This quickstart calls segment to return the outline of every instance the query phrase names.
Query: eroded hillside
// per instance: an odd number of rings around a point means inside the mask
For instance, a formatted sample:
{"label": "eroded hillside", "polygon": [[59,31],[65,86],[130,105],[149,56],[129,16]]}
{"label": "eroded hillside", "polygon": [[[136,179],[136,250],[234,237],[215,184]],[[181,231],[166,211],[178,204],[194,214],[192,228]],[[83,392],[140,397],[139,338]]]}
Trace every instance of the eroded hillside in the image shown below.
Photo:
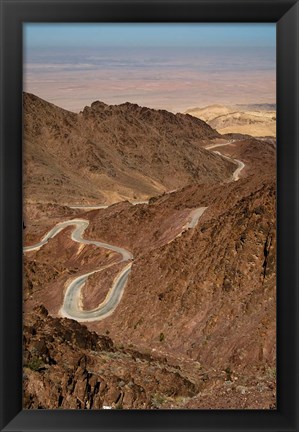
{"label": "eroded hillside", "polygon": [[66,111],[33,95],[24,93],[24,192],[26,201],[53,202],[60,204],[91,203],[109,204],[126,199],[143,199],[185,186],[191,182],[204,183],[212,183],[222,181],[227,178],[234,168],[232,164],[201,148],[202,143],[219,138],[219,134],[203,121],[187,115],[179,114],[175,115],[166,111],[149,109],[128,103],[116,106],[109,106],[99,102],[95,102],[78,114]]}
{"label": "eroded hillside", "polygon": [[[129,103],[112,107],[97,101],[79,114],[67,112],[31,95],[25,95],[25,218],[24,241],[26,246],[38,243],[54,227],[64,221],[86,221],[81,235],[91,243],[73,237],[75,226],[67,226],[42,245],[24,254],[24,407],[29,408],[72,408],[95,409],[107,406],[114,408],[229,408],[272,409],[276,404],[276,218],[275,146],[272,141],[243,136],[221,136],[202,121],[188,116],[147,109]],[[80,323],[61,316],[68,286],[79,276],[89,275],[79,290],[78,307],[84,311],[97,310],[113,290],[118,276],[129,261],[131,268],[124,290],[111,314],[93,321]],[[109,203],[118,202],[105,208],[72,208],[65,204]],[[123,248],[131,254],[125,259],[108,245]],[[97,241],[103,242],[107,247],[98,247]],[[147,203],[137,203],[143,198],[149,199]]]}

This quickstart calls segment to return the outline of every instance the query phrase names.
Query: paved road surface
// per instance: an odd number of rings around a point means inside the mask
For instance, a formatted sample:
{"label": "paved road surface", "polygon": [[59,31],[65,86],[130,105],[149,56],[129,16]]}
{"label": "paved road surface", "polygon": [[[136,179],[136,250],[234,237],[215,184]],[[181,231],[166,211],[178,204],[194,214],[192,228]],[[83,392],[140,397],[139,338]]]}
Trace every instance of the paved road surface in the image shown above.
{"label": "paved road surface", "polygon": [[[114,281],[112,286],[106,297],[105,301],[96,308],[90,311],[84,311],[80,306],[80,302],[81,289],[91,274],[101,271],[115,264],[112,264],[82,275],[74,279],[67,288],[65,295],[63,304],[60,312],[62,316],[74,319],[78,321],[91,321],[103,319],[112,313],[120,302],[131,268],[131,262],[123,269],[122,269]],[[83,234],[85,230],[89,225],[89,221],[82,219],[75,219],[63,222],[56,225],[43,237],[41,241],[31,246],[23,247],[24,252],[28,252],[40,249],[46,243],[64,229],[69,226],[75,226],[71,238],[77,242],[85,244],[91,244],[114,251],[120,254],[122,258],[119,262],[125,262],[133,259],[132,253],[126,249],[110,244],[83,238]]]}
{"label": "paved road surface", "polygon": [[[67,204],[65,205],[73,209],[83,209],[90,210],[101,209],[105,209],[112,205],[117,204],[121,202],[125,202],[126,201],[122,201],[108,205],[67,205]],[[144,204],[148,204],[149,202],[149,200],[145,200],[143,201],[128,201],[133,205]]]}
{"label": "paved road surface", "polygon": [[[239,180],[241,171],[242,171],[245,166],[245,165],[242,161],[228,157],[217,151],[213,151],[213,153],[217,154],[223,157],[228,160],[232,161],[233,162],[238,166],[232,176],[232,181],[235,181]],[[232,140],[222,144],[215,144],[205,147],[205,149],[209,150],[213,148],[225,146],[227,146],[234,143],[237,140]]]}
{"label": "paved road surface", "polygon": [[60,311],[61,315],[79,321],[97,321],[105,318],[112,314],[118,305],[122,297],[131,269],[132,263],[129,263],[118,275],[115,279],[112,286],[105,299],[97,308],[90,310],[83,310],[80,306],[80,301],[81,289],[90,275],[104,269],[96,270],[94,271],[74,279],[68,287],[64,299],[63,305]]}
{"label": "paved road surface", "polygon": [[[122,297],[131,269],[133,257],[132,253],[124,248],[97,241],[85,239],[83,235],[89,224],[89,220],[79,219],[74,219],[56,224],[39,242],[31,246],[27,246],[22,249],[25,252],[35,251],[39,249],[64,229],[69,226],[75,226],[71,236],[74,241],[85,244],[92,244],[96,246],[111,250],[120,254],[122,258],[118,263],[130,261],[118,274],[113,283],[104,301],[96,308],[92,310],[83,310],[81,306],[81,290],[90,275],[103,270],[116,264],[115,263],[105,266],[88,273],[79,276],[71,281],[66,290],[63,303],[60,312],[62,316],[84,322],[89,321],[96,321],[101,320],[112,314],[118,305]],[[195,227],[206,208],[202,207],[192,211],[188,221],[183,228],[182,232]]]}

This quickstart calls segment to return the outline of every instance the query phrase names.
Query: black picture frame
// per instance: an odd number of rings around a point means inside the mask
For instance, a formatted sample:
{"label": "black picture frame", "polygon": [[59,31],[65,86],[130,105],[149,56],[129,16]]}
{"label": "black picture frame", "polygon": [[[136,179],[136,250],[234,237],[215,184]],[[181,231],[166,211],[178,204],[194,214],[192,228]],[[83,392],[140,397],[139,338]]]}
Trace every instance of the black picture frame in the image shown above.
{"label": "black picture frame", "polygon": [[[187,0],[151,1],[105,0],[1,0],[1,190],[1,230],[0,235],[1,257],[1,314],[0,409],[1,413],[0,424],[2,431],[164,431],[272,431],[289,432],[298,430],[299,392],[298,319],[299,315],[298,300],[298,188],[299,184],[298,143],[298,103],[299,3],[293,0]],[[24,22],[277,22],[277,190],[278,194],[277,221],[278,244],[277,249],[278,268],[277,285],[277,341],[278,403],[277,410],[269,411],[213,410],[141,411],[137,410],[121,411],[22,410],[22,26]]]}

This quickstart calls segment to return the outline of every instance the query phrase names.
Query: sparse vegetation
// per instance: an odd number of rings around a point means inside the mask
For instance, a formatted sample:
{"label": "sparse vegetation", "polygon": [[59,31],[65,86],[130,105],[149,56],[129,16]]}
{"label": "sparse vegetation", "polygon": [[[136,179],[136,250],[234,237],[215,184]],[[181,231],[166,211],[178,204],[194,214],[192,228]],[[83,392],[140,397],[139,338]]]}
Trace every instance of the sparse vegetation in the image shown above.
{"label": "sparse vegetation", "polygon": [[165,395],[158,393],[157,393],[152,396],[151,403],[154,408],[160,408],[161,406],[162,405],[167,402],[168,399],[167,398]]}
{"label": "sparse vegetation", "polygon": [[276,367],[269,367],[267,371],[267,375],[269,378],[270,379],[275,379],[277,378],[277,374]]}
{"label": "sparse vegetation", "polygon": [[115,408],[115,410],[122,410],[123,408],[123,404],[121,399],[120,401],[116,403]]}
{"label": "sparse vegetation", "polygon": [[143,323],[143,317],[142,317],[135,323],[134,328],[134,329],[138,329],[136,328]]}
{"label": "sparse vegetation", "polygon": [[44,368],[45,365],[44,364],[42,360],[36,357],[32,358],[25,366],[34,371],[39,371]]}
{"label": "sparse vegetation", "polygon": [[232,379],[232,372],[230,368],[231,367],[227,367],[225,370],[226,374],[226,379],[227,381],[231,381]]}

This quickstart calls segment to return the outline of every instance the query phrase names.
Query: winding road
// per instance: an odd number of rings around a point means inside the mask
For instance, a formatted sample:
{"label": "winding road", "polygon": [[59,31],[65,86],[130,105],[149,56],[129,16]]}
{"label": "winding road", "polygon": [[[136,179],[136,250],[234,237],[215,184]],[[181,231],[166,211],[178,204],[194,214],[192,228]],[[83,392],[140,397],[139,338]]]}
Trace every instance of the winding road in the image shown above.
{"label": "winding road", "polygon": [[[133,257],[131,252],[123,248],[103,242],[85,239],[83,236],[84,232],[89,225],[89,221],[84,219],[74,219],[56,224],[39,242],[31,246],[27,246],[23,248],[23,252],[30,252],[38,250],[64,229],[69,226],[74,226],[71,236],[72,240],[82,244],[92,244],[99,247],[111,250],[120,254],[122,258],[117,263],[113,263],[95,270],[79,276],[72,280],[66,289],[63,304],[60,310],[60,315],[69,318],[74,319],[80,322],[95,321],[101,320],[112,314],[118,305],[122,297],[131,269]],[[84,310],[81,305],[81,290],[90,275],[94,274],[119,263],[130,262],[119,272],[112,285],[105,299],[97,308],[90,310]],[[206,208],[202,207],[191,211],[189,218],[183,229],[179,235],[175,237],[172,241],[188,229],[195,227]]]}
{"label": "winding road", "polygon": [[[237,159],[234,159],[230,157],[224,155],[218,151],[213,151],[213,153],[217,154],[226,159],[233,162],[238,166],[232,176],[232,181],[236,181],[239,180],[241,171],[242,171],[245,166],[245,164],[241,161]],[[210,146],[205,147],[206,150],[210,150],[214,148],[225,146],[227,146],[234,143],[237,140],[233,140],[226,142],[227,143],[208,145]]]}
{"label": "winding road", "polygon": [[[121,299],[131,270],[133,257],[131,252],[121,247],[98,241],[85,239],[83,235],[90,222],[84,219],[73,219],[56,224],[38,243],[31,246],[27,246],[23,248],[23,252],[28,252],[37,251],[66,227],[73,226],[74,228],[71,235],[72,240],[82,244],[90,244],[113,251],[121,255],[121,259],[117,263],[113,263],[77,277],[70,282],[66,289],[63,304],[60,311],[60,315],[69,318],[84,322],[101,320],[112,314],[118,305]],[[81,291],[89,276],[122,262],[129,262],[117,275],[105,299],[97,308],[90,310],[85,310],[82,308],[81,295]],[[200,207],[191,211],[188,219],[181,232],[174,237],[169,244],[187,230],[195,227],[207,207]],[[220,153],[217,151],[213,152],[235,163],[238,167],[232,175],[232,181],[237,181],[245,164],[241,161],[231,158]],[[105,205],[91,206],[68,206],[72,208],[93,209],[103,209],[109,207]],[[234,140],[221,144],[214,144],[206,147],[207,150],[218,147],[225,146],[232,144]],[[135,205],[145,203],[147,201],[137,201],[131,203]]]}
{"label": "winding road", "polygon": [[[83,310],[80,306],[80,300],[81,290],[90,275],[103,270],[116,264],[115,263],[105,266],[88,273],[81,275],[73,280],[66,289],[64,300],[60,313],[62,316],[74,319],[78,321],[92,321],[102,319],[113,313],[121,299],[131,268],[131,261],[118,275],[115,279],[112,286],[103,302],[95,309],[87,311]],[[90,240],[83,238],[83,234],[89,224],[89,220],[79,219],[75,219],[63,222],[56,225],[43,237],[41,241],[31,246],[23,247],[24,252],[37,251],[50,240],[49,239],[53,238],[66,227],[71,226],[75,227],[71,236],[72,240],[82,244],[92,244],[99,247],[111,250],[120,254],[122,258],[118,263],[132,260],[133,256],[131,252],[123,248],[98,241]]]}
{"label": "winding road", "polygon": [[118,305],[122,297],[131,269],[132,263],[129,263],[117,276],[113,282],[112,286],[105,299],[97,308],[90,310],[84,310],[80,307],[81,299],[80,300],[81,290],[90,275],[94,273],[99,272],[110,266],[106,266],[102,268],[78,277],[71,282],[66,291],[62,308],[61,308],[60,313],[62,316],[80,321],[97,321],[105,318],[112,314]]}
{"label": "winding road", "polygon": [[[114,204],[106,205],[70,205],[64,204],[70,208],[75,209],[91,210],[100,209],[105,209],[109,207],[111,205],[116,204],[118,203],[112,203]],[[145,200],[141,201],[129,201],[132,205],[147,204],[149,203],[149,200]]]}

